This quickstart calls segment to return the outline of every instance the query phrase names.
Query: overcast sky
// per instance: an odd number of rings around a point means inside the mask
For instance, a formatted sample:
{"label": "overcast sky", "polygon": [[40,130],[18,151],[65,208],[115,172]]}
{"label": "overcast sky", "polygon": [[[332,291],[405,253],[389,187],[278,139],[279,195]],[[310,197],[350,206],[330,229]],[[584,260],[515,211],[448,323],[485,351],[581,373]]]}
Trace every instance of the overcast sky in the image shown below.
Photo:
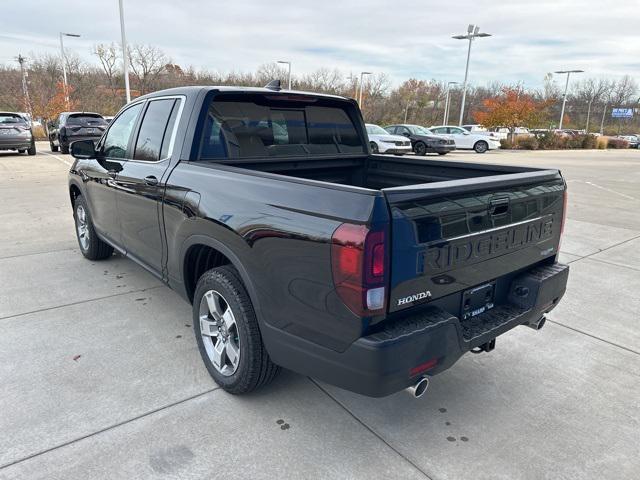
{"label": "overcast sky", "polygon": [[[281,59],[292,61],[294,73],[308,72],[320,67],[339,68],[346,73],[364,70],[387,73],[395,84],[410,77],[454,81],[463,79],[467,43],[451,39],[451,35],[463,33],[470,22],[494,36],[474,42],[469,80],[476,85],[496,80],[509,83],[524,82],[527,87],[541,87],[545,73],[560,69],[584,69],[589,76],[640,76],[640,1],[634,0],[600,1],[590,0],[507,0],[502,2],[485,0],[421,1],[301,0],[293,1],[271,0],[124,0],[128,42],[153,44],[161,48],[178,64],[208,70],[254,70],[261,64]],[[33,52],[59,53],[58,32],[62,30],[82,34],[80,39],[67,39],[65,46],[88,61],[98,62],[90,53],[93,44],[120,42],[118,0],[3,0],[0,6],[0,63],[9,63],[19,52],[27,56]]]}

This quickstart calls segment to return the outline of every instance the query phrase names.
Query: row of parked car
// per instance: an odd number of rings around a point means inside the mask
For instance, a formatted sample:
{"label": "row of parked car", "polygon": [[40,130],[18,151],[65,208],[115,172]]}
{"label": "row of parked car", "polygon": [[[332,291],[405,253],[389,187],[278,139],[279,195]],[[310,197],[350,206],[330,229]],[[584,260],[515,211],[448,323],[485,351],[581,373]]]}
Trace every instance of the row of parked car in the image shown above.
{"label": "row of parked car", "polygon": [[366,124],[371,150],[375,153],[386,153],[401,155],[411,152],[421,155],[432,153],[444,155],[456,149],[467,150],[472,150],[478,153],[484,153],[490,150],[500,148],[500,138],[482,133],[473,133],[462,127],[446,125],[434,126],[427,128],[419,125],[405,124],[389,125],[383,128],[373,124]]}

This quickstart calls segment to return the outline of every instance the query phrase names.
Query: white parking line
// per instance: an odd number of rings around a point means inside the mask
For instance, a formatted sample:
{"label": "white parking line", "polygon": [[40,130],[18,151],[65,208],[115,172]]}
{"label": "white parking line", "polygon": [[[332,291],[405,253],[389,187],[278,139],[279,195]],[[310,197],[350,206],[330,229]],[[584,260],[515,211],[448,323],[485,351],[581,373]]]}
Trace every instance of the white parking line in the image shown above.
{"label": "white parking line", "polygon": [[37,153],[41,153],[52,157],[56,159],[70,167],[72,166],[72,163],[58,156],[47,152],[40,151]]}
{"label": "white parking line", "polygon": [[585,183],[592,186],[606,191],[611,193],[616,194],[625,198],[633,200],[637,199],[633,197],[602,186],[601,186],[589,181],[585,181]]}

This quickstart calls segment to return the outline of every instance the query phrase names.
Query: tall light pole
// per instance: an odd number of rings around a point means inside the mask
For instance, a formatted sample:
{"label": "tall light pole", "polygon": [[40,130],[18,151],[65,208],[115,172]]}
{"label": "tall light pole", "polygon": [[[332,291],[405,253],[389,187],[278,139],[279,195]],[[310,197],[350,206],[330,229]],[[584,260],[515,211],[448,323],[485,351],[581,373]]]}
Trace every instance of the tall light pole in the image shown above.
{"label": "tall light pole", "polygon": [[288,66],[288,90],[291,90],[291,62],[289,61],[277,61],[278,64],[287,64]]}
{"label": "tall light pole", "polygon": [[600,135],[603,135],[603,130],[605,118],[608,107],[608,103],[605,102],[605,103],[602,115],[600,127]]}
{"label": "tall light pole", "polygon": [[29,95],[28,89],[27,72],[24,65],[26,62],[26,58],[19,54],[16,59],[20,66],[22,81],[22,85],[24,101],[25,110],[29,115],[31,120],[33,120],[33,115]]}
{"label": "tall light pole", "polygon": [[122,49],[123,61],[123,71],[124,77],[127,103],[131,102],[131,97],[129,80],[128,69],[128,55],[126,37],[125,33],[124,14],[123,0],[119,0],[119,12],[121,32]]}
{"label": "tall light pole", "polygon": [[464,40],[468,40],[468,50],[466,64],[464,81],[463,86],[463,93],[462,97],[460,113],[459,126],[462,126],[464,110],[466,98],[466,93],[471,49],[472,43],[475,38],[482,37],[486,37],[491,36],[491,34],[478,32],[480,30],[479,26],[470,24],[468,27],[466,35],[460,35],[452,36],[453,39]]}
{"label": "tall light pole", "polygon": [[362,110],[362,99],[364,83],[363,83],[365,74],[366,75],[370,75],[373,73],[364,71],[360,73],[360,84],[359,97],[358,104],[361,110]]}
{"label": "tall light pole", "polygon": [[459,84],[459,82],[451,81],[447,84],[446,94],[445,107],[444,112],[443,125],[448,125],[449,112],[450,92],[451,85],[455,85]]}
{"label": "tall light pole", "polygon": [[69,104],[68,87],[67,79],[66,62],[66,58],[64,49],[63,38],[64,36],[71,37],[79,38],[80,36],[79,34],[75,34],[62,32],[59,32],[60,43],[61,53],[61,58],[63,70],[63,86],[65,103],[68,110],[70,108]]}
{"label": "tall light pole", "polygon": [[566,80],[564,92],[562,105],[560,119],[558,129],[561,130],[562,128],[565,108],[567,96],[568,86],[571,73],[581,73],[585,71],[581,70],[569,70],[567,71],[556,71],[553,73],[560,74],[566,74]]}

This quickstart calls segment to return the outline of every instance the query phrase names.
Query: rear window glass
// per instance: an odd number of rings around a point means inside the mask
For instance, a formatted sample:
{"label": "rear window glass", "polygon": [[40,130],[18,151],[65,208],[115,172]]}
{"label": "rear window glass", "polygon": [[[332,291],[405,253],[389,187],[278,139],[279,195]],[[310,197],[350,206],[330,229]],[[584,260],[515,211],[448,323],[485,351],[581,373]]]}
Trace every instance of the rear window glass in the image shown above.
{"label": "rear window glass", "polygon": [[103,117],[95,115],[72,115],[68,117],[66,124],[72,126],[103,126],[108,124]]}
{"label": "rear window glass", "polygon": [[24,118],[17,114],[5,113],[0,113],[0,124],[26,124],[27,122]]}
{"label": "rear window glass", "polygon": [[339,154],[361,154],[366,151],[348,111],[349,103],[328,99],[306,98],[301,96],[235,95],[225,95],[214,99],[209,108],[204,126],[200,159],[294,156],[307,156]]}

